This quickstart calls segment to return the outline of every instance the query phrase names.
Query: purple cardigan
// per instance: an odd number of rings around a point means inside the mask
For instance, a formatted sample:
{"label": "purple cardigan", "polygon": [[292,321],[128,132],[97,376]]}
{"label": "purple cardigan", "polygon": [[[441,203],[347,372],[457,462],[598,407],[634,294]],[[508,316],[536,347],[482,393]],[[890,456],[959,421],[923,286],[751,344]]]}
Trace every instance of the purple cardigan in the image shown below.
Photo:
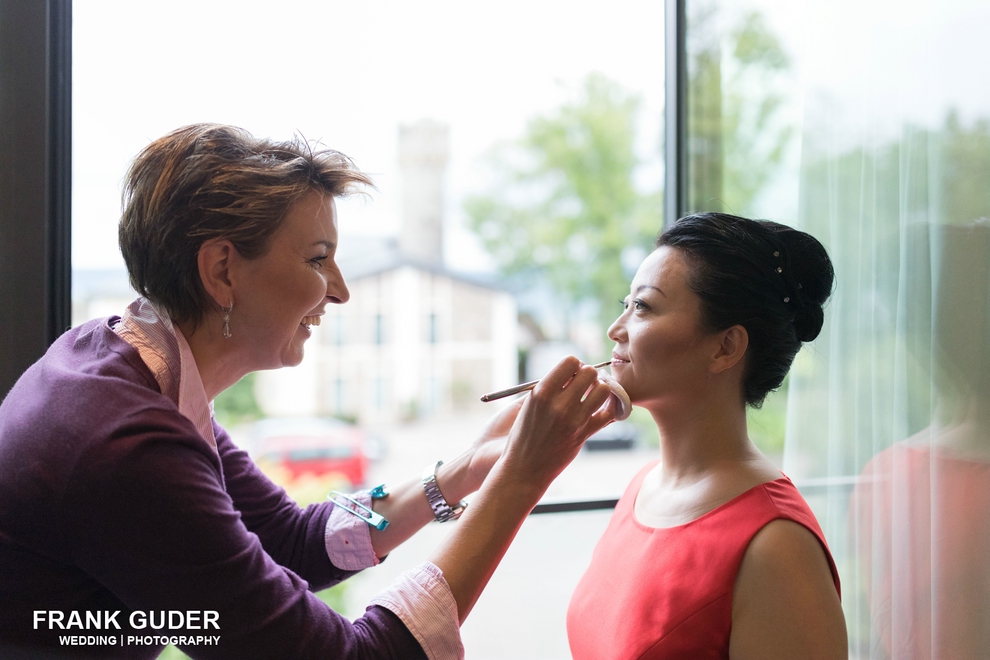
{"label": "purple cardigan", "polygon": [[[164,396],[135,349],[115,334],[105,319],[89,322],[64,334],[19,380],[0,406],[0,649],[46,648],[52,656],[96,654],[100,657],[155,658],[163,644],[135,644],[128,637],[163,636],[220,637],[215,643],[176,644],[193,658],[426,658],[414,637],[391,611],[375,605],[353,624],[330,609],[309,591],[333,585],[353,574],[330,564],[323,539],[331,506],[314,505],[302,510],[265,476],[215,423],[219,458],[169,398]],[[132,629],[131,612],[152,613],[156,625],[163,612],[216,612],[218,627],[201,628],[207,615],[194,616],[194,628]],[[60,636],[103,636],[100,646],[65,646]],[[62,612],[66,624],[76,611],[83,625],[60,631],[48,611]],[[87,617],[102,613],[99,629]]]}

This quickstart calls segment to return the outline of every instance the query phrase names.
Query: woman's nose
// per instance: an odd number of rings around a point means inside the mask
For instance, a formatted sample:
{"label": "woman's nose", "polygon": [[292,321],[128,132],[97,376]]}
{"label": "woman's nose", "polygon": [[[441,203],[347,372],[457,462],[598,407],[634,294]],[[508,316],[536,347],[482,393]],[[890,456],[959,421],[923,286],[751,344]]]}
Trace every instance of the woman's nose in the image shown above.
{"label": "woman's nose", "polygon": [[341,273],[338,270],[335,275],[328,280],[327,293],[327,297],[332,304],[342,304],[348,302],[350,295],[349,290]]}
{"label": "woman's nose", "polygon": [[607,337],[611,340],[618,343],[620,340],[620,333],[624,330],[623,315],[620,315],[610,326],[607,331]]}

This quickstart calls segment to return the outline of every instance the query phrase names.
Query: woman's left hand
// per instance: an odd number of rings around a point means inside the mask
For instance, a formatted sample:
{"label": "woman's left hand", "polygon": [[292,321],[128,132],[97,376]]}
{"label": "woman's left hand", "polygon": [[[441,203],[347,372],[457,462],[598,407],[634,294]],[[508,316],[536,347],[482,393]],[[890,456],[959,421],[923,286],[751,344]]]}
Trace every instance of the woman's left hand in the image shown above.
{"label": "woman's left hand", "polygon": [[469,449],[470,459],[468,470],[474,491],[478,488],[501,456],[505,446],[507,438],[526,397],[521,397],[494,415],[489,421],[478,438]]}

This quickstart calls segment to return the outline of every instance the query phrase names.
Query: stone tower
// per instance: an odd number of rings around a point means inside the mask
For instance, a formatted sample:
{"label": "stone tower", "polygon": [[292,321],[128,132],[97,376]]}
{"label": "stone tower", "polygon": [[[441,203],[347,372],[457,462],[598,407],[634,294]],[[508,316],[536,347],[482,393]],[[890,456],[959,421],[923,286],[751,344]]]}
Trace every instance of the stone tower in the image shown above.
{"label": "stone tower", "polygon": [[444,177],[449,158],[449,125],[432,120],[423,119],[413,124],[399,127],[399,162],[402,178],[402,226],[399,243],[399,248],[403,255],[424,263],[439,266],[443,265],[443,237]]}

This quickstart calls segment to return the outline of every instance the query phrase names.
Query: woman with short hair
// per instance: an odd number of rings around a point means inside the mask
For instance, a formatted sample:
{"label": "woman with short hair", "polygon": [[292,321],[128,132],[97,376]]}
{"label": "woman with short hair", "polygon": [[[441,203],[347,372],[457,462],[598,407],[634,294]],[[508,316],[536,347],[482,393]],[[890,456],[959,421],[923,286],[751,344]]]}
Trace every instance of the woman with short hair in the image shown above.
{"label": "woman with short hair", "polygon": [[[350,294],[334,259],[338,240],[335,199],[371,182],[342,153],[315,149],[302,141],[272,142],[224,125],[198,124],[177,130],[145,147],[127,174],[119,238],[133,287],[142,294],[121,316],[91,321],[67,332],[19,380],[0,406],[0,651],[155,658],[169,639],[193,658],[462,658],[459,629],[529,511],[588,436],[612,420],[608,388],[593,369],[570,357],[560,362],[526,399],[497,414],[472,447],[448,463],[433,462],[425,475],[381,492],[299,508],[256,467],[212,417],[211,400],[249,372],[299,364],[312,325],[318,325],[327,304],[345,304]],[[312,594],[374,564],[428,522],[455,519],[464,511],[463,496],[481,488],[471,506],[429,561],[403,575],[352,624]],[[59,635],[108,634],[106,646],[60,645]]]}
{"label": "woman with short hair", "polygon": [[753,658],[845,658],[846,632],[839,597],[839,577],[818,522],[796,488],[747,438],[746,406],[759,407],[768,393],[780,386],[802,344],[816,338],[823,325],[823,307],[833,288],[833,268],[824,247],[810,235],[779,224],[714,212],[683,217],[660,235],[654,251],[639,268],[621,314],[607,333],[615,343],[611,372],[634,404],[648,411],[659,429],[661,459],[644,467],[627,488],[569,605],[568,632],[574,660]]}

